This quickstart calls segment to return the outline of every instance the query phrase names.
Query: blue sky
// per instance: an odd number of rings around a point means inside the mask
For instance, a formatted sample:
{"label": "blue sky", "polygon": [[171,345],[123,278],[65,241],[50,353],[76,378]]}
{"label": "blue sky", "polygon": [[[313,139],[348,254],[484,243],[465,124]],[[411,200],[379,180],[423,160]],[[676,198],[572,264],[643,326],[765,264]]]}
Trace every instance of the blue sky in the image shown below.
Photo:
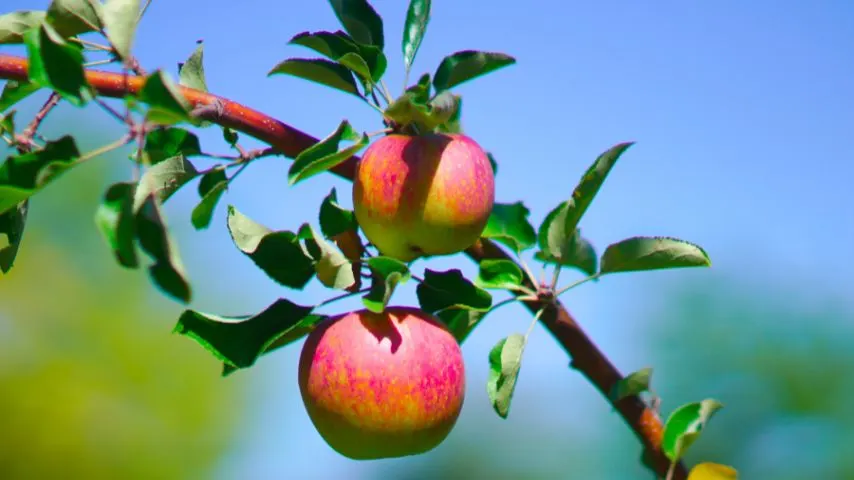
{"label": "blue sky", "polygon": [[[458,87],[465,100],[465,131],[498,159],[497,201],[526,201],[535,226],[553,206],[567,198],[584,169],[600,153],[619,141],[638,141],[620,161],[581,224],[585,234],[601,249],[611,242],[636,234],[677,236],[702,244],[712,256],[714,271],[678,271],[619,276],[575,290],[565,301],[600,345],[624,371],[645,366],[646,353],[630,341],[643,330],[631,317],[666,300],[648,296],[656,287],[703,275],[771,278],[843,294],[854,289],[854,191],[848,186],[854,173],[854,4],[842,0],[678,2],[564,2],[549,0],[531,3],[435,0],[431,22],[413,73],[433,72],[443,56],[462,49],[500,51],[516,56],[518,64]],[[259,109],[316,136],[326,136],[345,117],[359,129],[372,132],[381,126],[377,114],[350,96],[289,77],[265,75],[279,60],[312,54],[285,44],[292,35],[308,30],[334,30],[340,27],[327,2],[155,0],[141,27],[135,51],[145,67],[175,69],[203,38],[208,85],[213,92]],[[246,375],[254,376],[255,417],[222,467],[223,479],[253,472],[264,479],[290,472],[313,478],[333,477],[345,469],[352,477],[371,478],[371,464],[354,464],[332,453],[314,432],[300,404],[296,387],[297,347],[264,359]],[[541,328],[528,349],[511,419],[486,421],[487,436],[525,427],[529,422],[587,429],[602,438],[625,437],[625,429],[582,377],[566,371],[567,357]],[[254,312],[284,294],[306,302],[319,300],[319,288],[293,295],[277,287],[232,248],[220,208],[209,231],[194,232],[188,223],[176,226],[189,272],[199,286],[194,307],[230,314]],[[273,228],[293,228],[308,220],[333,185],[348,204],[349,184],[320,176],[289,189],[286,183],[287,161],[265,160],[246,172],[223,200]],[[465,345],[470,387],[462,421],[489,413],[485,394],[486,352],[500,337],[526,328],[529,316],[516,306],[497,312]],[[401,90],[402,65],[399,47],[406,2],[378,0],[371,2],[384,17],[390,67],[386,81],[394,93]],[[569,397],[593,412],[588,416],[539,417],[540,408]],[[196,198],[191,188],[168,207],[172,218],[186,218]],[[5,0],[3,10],[46,8],[46,0]],[[217,131],[202,132],[205,149],[225,151]],[[459,256],[433,262],[434,267],[472,266]],[[396,302],[414,302],[410,290],[397,293]]]}

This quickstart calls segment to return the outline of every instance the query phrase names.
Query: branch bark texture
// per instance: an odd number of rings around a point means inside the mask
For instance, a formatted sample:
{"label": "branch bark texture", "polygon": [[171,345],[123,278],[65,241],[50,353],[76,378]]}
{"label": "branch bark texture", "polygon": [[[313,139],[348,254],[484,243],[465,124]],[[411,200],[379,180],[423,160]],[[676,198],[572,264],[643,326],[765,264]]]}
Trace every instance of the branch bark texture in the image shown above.
{"label": "branch bark texture", "polygon": [[[629,396],[615,403],[611,402],[608,395],[613,386],[624,377],[588,336],[564,306],[559,303],[546,309],[540,320],[570,356],[572,367],[582,373],[603,395],[622,417],[641,442],[659,476],[664,479],[670,463],[661,449],[663,425],[658,413],[637,396]],[[313,145],[318,139],[267,115],[222,97],[188,88],[182,87],[182,93],[204,119],[249,135],[270,145],[286,156],[294,158],[303,150]],[[85,76],[100,97],[122,98],[128,94],[138,93],[144,82],[144,77],[88,69]],[[482,238],[464,252],[476,263],[484,259],[502,259],[514,261],[512,257],[491,240]],[[27,81],[27,59],[15,56],[0,54],[0,79]],[[353,178],[358,157],[352,157],[332,170],[334,174],[349,180]],[[673,479],[685,480],[688,471],[680,462],[675,468]],[[533,313],[541,307],[538,302],[525,302],[526,307]]]}

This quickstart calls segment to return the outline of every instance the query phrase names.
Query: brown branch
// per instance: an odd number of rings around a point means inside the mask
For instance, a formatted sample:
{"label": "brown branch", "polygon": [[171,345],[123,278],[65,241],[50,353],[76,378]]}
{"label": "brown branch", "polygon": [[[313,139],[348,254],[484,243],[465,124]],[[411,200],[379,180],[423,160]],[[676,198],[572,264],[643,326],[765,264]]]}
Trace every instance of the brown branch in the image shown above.
{"label": "brown branch", "polygon": [[[182,88],[182,92],[197,112],[201,112],[205,119],[254,137],[270,145],[283,154],[292,158],[319,140],[264,114],[224,98],[187,88]],[[541,318],[543,324],[572,358],[571,365],[585,376],[607,398],[613,387],[623,376],[588,336],[565,308],[560,304],[546,309]],[[613,405],[640,440],[653,462],[653,466],[662,478],[666,475],[670,463],[661,450],[663,426],[659,415],[638,396],[629,396]],[[101,96],[120,98],[138,92],[143,83],[143,78],[131,76],[126,79],[120,74],[97,71],[87,71],[87,80]],[[27,63],[25,59],[7,55],[0,55],[0,78],[27,81]],[[466,250],[466,254],[476,262],[485,259],[513,259],[489,239],[480,239],[476,244]],[[331,170],[338,176],[352,180],[358,157],[353,157]],[[674,479],[684,480],[688,475],[683,463],[676,466]],[[526,301],[525,306],[534,313],[540,307],[539,303]]]}

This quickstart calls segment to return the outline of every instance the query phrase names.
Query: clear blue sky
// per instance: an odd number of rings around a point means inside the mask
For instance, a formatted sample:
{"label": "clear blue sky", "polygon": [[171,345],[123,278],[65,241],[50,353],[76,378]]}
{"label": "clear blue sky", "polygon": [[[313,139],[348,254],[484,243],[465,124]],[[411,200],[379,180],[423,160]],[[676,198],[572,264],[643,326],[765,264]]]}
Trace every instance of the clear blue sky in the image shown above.
{"label": "clear blue sky", "polygon": [[[621,140],[638,142],[620,161],[581,226],[600,250],[610,242],[638,234],[678,236],[702,244],[712,256],[715,272],[681,271],[615,277],[577,290],[566,302],[623,371],[645,366],[645,352],[629,344],[642,328],[632,324],[632,315],[664,300],[646,297],[653,287],[701,275],[741,275],[759,278],[787,278],[840,293],[854,289],[854,150],[854,3],[842,0],[598,2],[520,2],[435,0],[432,20],[414,70],[433,72],[444,55],[463,49],[499,51],[516,56],[518,64],[457,88],[465,99],[465,130],[498,159],[497,197],[502,202],[526,201],[536,225],[553,205],[567,197],[585,168],[601,152]],[[308,30],[334,30],[340,28],[327,2],[155,0],[140,30],[136,52],[145,67],[173,69],[191,53],[196,39],[204,39],[208,85],[213,92],[262,110],[316,136],[325,136],[345,117],[361,130],[372,131],[381,126],[377,114],[347,95],[289,77],[264,75],[281,59],[311,53],[285,44],[292,35]],[[222,477],[283,478],[334,478],[345,470],[350,477],[370,478],[371,464],[354,464],[332,453],[314,432],[301,406],[295,386],[297,347],[262,360],[250,373],[255,379],[255,421],[247,427],[233,455],[223,461]],[[479,423],[485,435],[501,436],[539,423],[553,430],[588,428],[600,440],[625,435],[622,425],[581,377],[567,370],[567,357],[540,328],[528,352],[510,420]],[[224,228],[224,211],[218,211],[213,229],[196,234],[188,225],[178,228],[189,272],[200,285],[195,307],[229,313],[256,311],[284,293],[234,250]],[[286,187],[286,161],[268,159],[243,175],[224,201],[274,228],[293,228],[306,221],[333,184],[348,202],[348,184],[319,176],[294,188]],[[501,337],[525,328],[529,318],[521,309],[507,308],[494,315],[465,346],[470,386],[462,421],[489,414],[484,388],[487,350]],[[384,17],[390,60],[388,84],[397,93],[402,77],[399,46],[406,1],[377,0],[372,3]],[[560,413],[546,419],[541,410],[570,399],[591,415]],[[196,195],[190,190],[169,207],[171,216],[185,218]],[[47,7],[45,0],[5,0],[3,10]],[[210,150],[222,149],[217,131],[202,134]],[[524,446],[508,444],[500,453],[525,459]],[[436,266],[466,265],[467,260],[455,258],[436,262]],[[415,297],[409,291],[397,293],[397,302],[413,302]],[[294,297],[309,302],[318,298],[316,289]],[[233,275],[222,279],[208,273],[215,270]]]}

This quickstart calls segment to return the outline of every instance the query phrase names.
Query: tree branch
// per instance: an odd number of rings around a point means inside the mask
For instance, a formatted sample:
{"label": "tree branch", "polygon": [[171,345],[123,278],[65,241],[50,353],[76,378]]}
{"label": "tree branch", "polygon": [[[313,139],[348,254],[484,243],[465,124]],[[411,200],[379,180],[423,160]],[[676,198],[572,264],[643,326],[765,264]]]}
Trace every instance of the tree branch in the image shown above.
{"label": "tree branch", "polygon": [[[649,455],[655,470],[662,478],[666,475],[670,462],[661,450],[663,426],[659,415],[638,396],[629,396],[613,404],[608,396],[613,387],[623,376],[588,336],[561,303],[547,308],[540,320],[572,358],[571,366],[581,372],[614,406],[641,442]],[[182,93],[204,119],[241,132],[267,143],[286,156],[294,158],[302,151],[316,143],[317,139],[265,114],[224,98],[192,89],[182,87]],[[144,78],[100,71],[87,71],[86,78],[100,96],[121,98],[128,94],[136,94],[143,85]],[[27,81],[27,62],[24,58],[0,54],[0,79]],[[482,239],[464,252],[475,262],[485,259],[513,259],[495,243],[487,239]],[[352,181],[358,157],[352,157],[333,169],[332,173]],[[680,462],[675,469],[674,479],[685,480],[688,472]],[[539,302],[523,302],[532,313],[540,308]]]}

